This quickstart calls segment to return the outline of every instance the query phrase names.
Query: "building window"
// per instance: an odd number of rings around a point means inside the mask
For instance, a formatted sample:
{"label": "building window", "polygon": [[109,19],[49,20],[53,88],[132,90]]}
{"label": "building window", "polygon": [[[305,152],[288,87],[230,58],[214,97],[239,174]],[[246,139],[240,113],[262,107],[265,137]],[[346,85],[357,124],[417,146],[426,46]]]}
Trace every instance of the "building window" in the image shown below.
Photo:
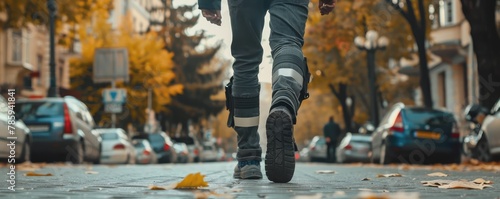
{"label": "building window", "polygon": [[38,79],[37,80],[37,85],[40,86],[42,85],[41,76],[41,72],[43,69],[43,56],[41,55],[37,55],[37,69],[36,69],[38,73],[37,74]]}
{"label": "building window", "polygon": [[22,31],[13,31],[12,34],[12,54],[11,61],[14,62],[18,63],[22,61],[22,56],[23,52],[22,48],[23,44],[22,37]]}
{"label": "building window", "polygon": [[439,106],[442,107],[446,107],[447,102],[446,93],[446,72],[442,72],[438,74],[438,85],[437,89],[438,89],[439,102]]}
{"label": "building window", "polygon": [[454,7],[453,0],[440,0],[439,3],[440,8],[439,12],[440,26],[448,26],[453,24],[454,22]]}

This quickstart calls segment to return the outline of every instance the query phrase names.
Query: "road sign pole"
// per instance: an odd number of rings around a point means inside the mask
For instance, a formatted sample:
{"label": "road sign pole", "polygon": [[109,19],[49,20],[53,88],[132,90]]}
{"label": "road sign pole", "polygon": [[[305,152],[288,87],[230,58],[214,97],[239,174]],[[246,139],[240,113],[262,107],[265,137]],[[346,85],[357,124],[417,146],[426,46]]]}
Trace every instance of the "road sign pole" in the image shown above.
{"label": "road sign pole", "polygon": [[[112,128],[116,128],[116,114],[114,113],[113,112],[111,116],[112,124]],[[112,85],[112,89],[115,89],[116,87],[116,86],[114,79],[111,83]]]}

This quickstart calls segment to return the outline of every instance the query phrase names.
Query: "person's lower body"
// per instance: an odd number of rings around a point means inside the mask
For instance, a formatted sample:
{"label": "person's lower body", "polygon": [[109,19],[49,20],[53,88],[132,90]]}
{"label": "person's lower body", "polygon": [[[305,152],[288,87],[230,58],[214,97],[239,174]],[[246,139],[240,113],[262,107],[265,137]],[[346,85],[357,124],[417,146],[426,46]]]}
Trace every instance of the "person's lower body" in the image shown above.
{"label": "person's lower body", "polygon": [[289,182],[293,177],[295,165],[293,135],[293,126],[296,122],[296,115],[301,102],[305,97],[309,74],[302,51],[304,30],[307,17],[309,0],[229,0],[229,5],[233,37],[231,49],[235,61],[233,65],[232,100],[234,127],[238,135],[238,165],[235,169],[235,177],[248,178],[243,173],[251,168],[251,178],[257,178],[256,166],[260,171],[261,151],[257,130],[259,121],[259,96],[260,86],[258,82],[259,65],[262,60],[263,50],[261,44],[265,15],[268,9],[271,16],[270,24],[271,28],[270,44],[272,49],[273,63],[272,85],[273,93],[270,113],[266,123],[267,147],[265,165],[266,174],[269,180],[280,183]]}
{"label": "person's lower body", "polygon": [[333,144],[327,144],[327,162],[331,163],[335,163],[336,161],[336,152],[335,145]]}

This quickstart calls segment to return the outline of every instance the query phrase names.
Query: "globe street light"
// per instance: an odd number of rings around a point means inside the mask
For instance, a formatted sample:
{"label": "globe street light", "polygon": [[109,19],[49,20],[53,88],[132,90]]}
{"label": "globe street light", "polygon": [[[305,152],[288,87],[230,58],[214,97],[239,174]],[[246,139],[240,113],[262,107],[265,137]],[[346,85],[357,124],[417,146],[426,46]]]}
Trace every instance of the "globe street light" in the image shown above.
{"label": "globe street light", "polygon": [[361,50],[365,50],[367,53],[367,58],[368,74],[370,91],[371,99],[371,109],[372,107],[371,116],[372,124],[377,125],[379,124],[379,115],[377,97],[376,73],[375,70],[375,52],[378,50],[384,50],[389,43],[389,39],[383,36],[379,38],[378,32],[373,30],[369,30],[364,37],[359,36],[354,39],[355,45]]}

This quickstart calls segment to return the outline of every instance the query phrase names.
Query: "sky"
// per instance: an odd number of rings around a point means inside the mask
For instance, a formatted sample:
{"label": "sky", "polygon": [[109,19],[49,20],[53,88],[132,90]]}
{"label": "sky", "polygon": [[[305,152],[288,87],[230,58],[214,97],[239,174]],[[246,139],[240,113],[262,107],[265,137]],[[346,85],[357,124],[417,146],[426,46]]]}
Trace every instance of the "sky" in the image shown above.
{"label": "sky", "polygon": [[[226,59],[233,60],[230,50],[231,40],[232,42],[231,27],[228,7],[227,0],[222,0],[222,6],[221,10],[222,20],[222,24],[223,25],[219,26],[212,24],[202,17],[200,17],[199,22],[193,29],[188,31],[193,32],[201,30],[205,30],[208,35],[213,37],[203,43],[207,45],[212,45],[219,41],[223,41],[223,46],[221,50],[220,55]],[[262,63],[260,66],[259,81],[269,83],[271,82],[272,65],[271,58],[271,51],[268,40],[270,32],[269,26],[267,25],[269,20],[269,15],[266,15],[266,24],[263,31],[263,38],[262,45],[264,50],[264,54]],[[186,4],[191,5],[198,2],[196,0],[177,0],[173,1],[174,7]],[[201,11],[198,8],[193,14],[197,15],[201,15]]]}

